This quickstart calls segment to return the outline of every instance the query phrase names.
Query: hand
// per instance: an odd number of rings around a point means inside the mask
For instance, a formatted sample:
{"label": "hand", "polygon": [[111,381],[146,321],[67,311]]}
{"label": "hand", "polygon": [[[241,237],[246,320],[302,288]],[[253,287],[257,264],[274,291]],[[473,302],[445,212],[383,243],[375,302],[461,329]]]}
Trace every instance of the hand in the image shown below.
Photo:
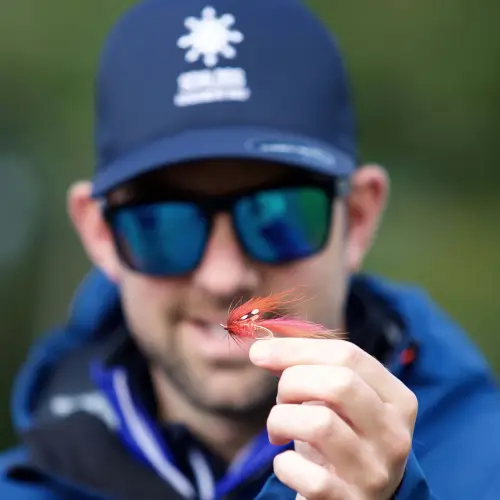
{"label": "hand", "polygon": [[267,426],[271,442],[277,446],[295,440],[295,450],[286,451],[275,458],[274,471],[279,480],[298,493],[297,499],[318,500],[390,500],[401,482],[411,446],[418,405],[416,396],[377,360],[350,342],[341,340],[282,338],[258,341],[251,347],[250,358],[254,364],[276,373],[282,372],[278,389],[277,405],[270,411]]}

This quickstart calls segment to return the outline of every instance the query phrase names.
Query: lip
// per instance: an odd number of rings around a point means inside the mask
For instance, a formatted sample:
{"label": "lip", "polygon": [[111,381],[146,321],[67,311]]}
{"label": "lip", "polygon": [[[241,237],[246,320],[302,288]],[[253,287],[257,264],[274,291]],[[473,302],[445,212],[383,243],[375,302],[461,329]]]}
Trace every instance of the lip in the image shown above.
{"label": "lip", "polygon": [[205,318],[204,319],[188,318],[187,323],[196,327],[197,328],[207,330],[220,327],[221,331],[221,335],[225,335],[222,330],[226,330],[225,326],[225,322],[219,320],[221,319],[215,319],[217,320],[210,321]]}
{"label": "lip", "polygon": [[187,319],[188,321],[203,325],[210,325],[224,323],[226,318],[222,317],[212,317],[214,318],[208,317],[199,317],[201,318],[193,317],[188,317]]}
{"label": "lip", "polygon": [[246,358],[248,361],[248,353],[251,343],[239,343],[230,338],[223,327],[224,323],[220,323],[220,317],[212,322],[205,319],[200,319],[190,318],[185,320],[186,328],[185,334],[189,336],[190,340],[195,349],[205,357],[215,359],[241,359]]}

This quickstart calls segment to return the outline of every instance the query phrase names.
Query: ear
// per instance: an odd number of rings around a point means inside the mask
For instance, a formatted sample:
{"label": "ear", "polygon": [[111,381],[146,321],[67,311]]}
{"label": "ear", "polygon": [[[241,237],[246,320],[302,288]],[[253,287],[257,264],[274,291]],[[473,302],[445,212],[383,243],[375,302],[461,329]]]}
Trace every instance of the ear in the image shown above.
{"label": "ear", "polygon": [[359,270],[374,240],[386,205],[389,193],[389,178],[386,170],[377,165],[366,165],[359,168],[353,176],[352,190],[347,201],[348,221],[349,227],[347,249],[347,262],[351,273]]}
{"label": "ear", "polygon": [[111,233],[102,215],[101,208],[98,201],[94,200],[91,195],[92,187],[90,182],[85,181],[81,181],[73,184],[68,191],[67,200],[67,208],[69,216],[78,235],[88,256],[95,266],[101,269],[114,283],[118,280],[120,265],[115,249]]}

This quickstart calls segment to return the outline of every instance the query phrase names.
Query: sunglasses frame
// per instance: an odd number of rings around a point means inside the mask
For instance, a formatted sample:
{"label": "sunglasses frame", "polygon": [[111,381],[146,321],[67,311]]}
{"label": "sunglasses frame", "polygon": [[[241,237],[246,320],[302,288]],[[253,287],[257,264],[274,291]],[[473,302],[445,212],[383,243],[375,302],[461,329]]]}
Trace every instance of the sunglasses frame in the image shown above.
{"label": "sunglasses frame", "polygon": [[[198,196],[191,193],[154,193],[149,196],[142,196],[117,205],[111,205],[105,201],[102,208],[103,217],[112,235],[117,254],[124,265],[133,271],[141,274],[160,278],[177,277],[190,274],[198,267],[202,260],[213,228],[214,216],[221,212],[230,213],[232,226],[237,238],[237,243],[244,254],[252,261],[275,266],[281,266],[308,258],[321,252],[328,244],[331,234],[330,228],[333,215],[333,200],[349,195],[351,187],[349,177],[338,177],[325,179],[325,177],[308,179],[293,179],[283,182],[263,184],[249,189],[244,189],[223,195],[209,196]],[[241,198],[272,190],[294,188],[320,188],[326,195],[330,208],[327,215],[325,235],[321,244],[310,253],[301,257],[282,259],[278,262],[271,262],[256,258],[246,247],[245,240],[241,235],[242,228],[239,228],[235,221],[234,212],[234,207]],[[196,261],[188,271],[167,274],[161,273],[147,273],[137,267],[131,262],[115,228],[113,221],[116,214],[123,210],[137,207],[169,202],[186,202],[194,204],[206,218],[206,229],[205,244]]]}

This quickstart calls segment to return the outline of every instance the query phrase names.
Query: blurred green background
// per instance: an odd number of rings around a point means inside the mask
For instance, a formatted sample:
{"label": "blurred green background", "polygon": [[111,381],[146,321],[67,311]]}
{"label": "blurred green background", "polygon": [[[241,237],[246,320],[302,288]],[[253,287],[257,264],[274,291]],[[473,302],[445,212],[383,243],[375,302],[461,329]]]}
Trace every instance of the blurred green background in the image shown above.
{"label": "blurred green background", "polygon": [[[392,195],[383,227],[366,266],[369,271],[421,285],[462,324],[487,355],[496,370],[500,369],[500,343],[496,336],[500,321],[500,307],[492,286],[500,281],[500,246],[497,151],[500,102],[500,2],[492,0],[422,0],[415,2],[398,0],[358,1],[316,0],[310,3],[336,33],[347,59],[359,116],[361,150],[364,160],[384,164],[392,176]],[[0,385],[0,446],[13,442],[9,410],[11,381],[31,341],[50,326],[64,321],[71,295],[89,264],[68,222],[65,210],[66,189],[73,180],[90,176],[93,163],[93,85],[98,53],[108,30],[122,10],[135,2],[122,0],[92,0],[73,2],[58,0],[3,0],[0,21],[0,324],[2,378]]]}

